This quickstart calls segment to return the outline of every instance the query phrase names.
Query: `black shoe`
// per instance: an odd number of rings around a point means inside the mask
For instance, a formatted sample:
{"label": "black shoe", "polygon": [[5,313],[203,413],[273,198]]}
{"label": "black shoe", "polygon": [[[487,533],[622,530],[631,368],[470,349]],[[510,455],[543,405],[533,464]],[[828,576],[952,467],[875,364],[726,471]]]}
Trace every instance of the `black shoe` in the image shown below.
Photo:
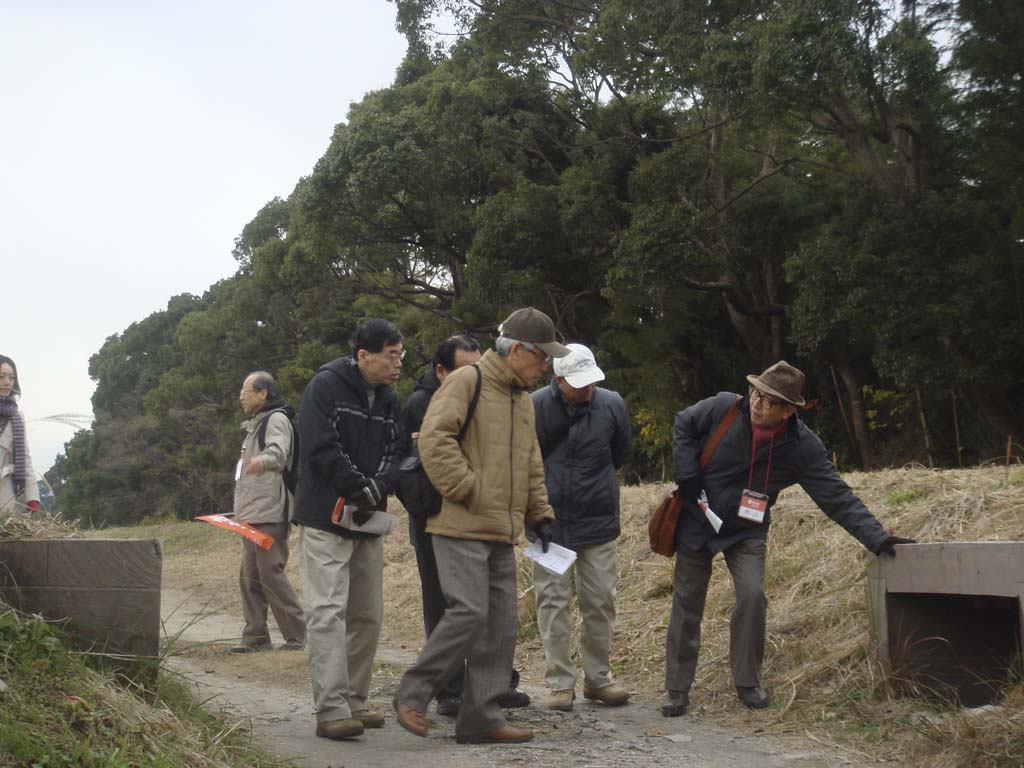
{"label": "black shoe", "polygon": [[500,707],[505,708],[519,708],[528,707],[531,701],[529,695],[515,688],[511,688],[498,697],[497,702]]}
{"label": "black shoe", "polygon": [[676,717],[686,714],[689,702],[688,692],[682,691],[668,691],[663,705],[661,709],[662,716],[667,717]]}
{"label": "black shoe", "polygon": [[739,698],[748,708],[755,709],[763,709],[769,706],[770,702],[770,696],[766,690],[760,686],[736,686],[737,694]]}
{"label": "black shoe", "polygon": [[462,701],[461,697],[455,696],[438,697],[437,701],[436,710],[439,715],[446,716],[456,716],[461,708]]}

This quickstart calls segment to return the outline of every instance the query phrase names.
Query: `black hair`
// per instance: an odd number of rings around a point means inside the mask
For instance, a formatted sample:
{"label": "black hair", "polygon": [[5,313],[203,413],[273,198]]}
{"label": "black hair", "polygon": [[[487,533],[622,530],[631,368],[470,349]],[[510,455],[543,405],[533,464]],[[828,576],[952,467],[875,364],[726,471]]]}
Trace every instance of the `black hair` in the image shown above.
{"label": "black hair", "polygon": [[271,374],[265,371],[254,371],[247,377],[252,379],[251,387],[255,391],[266,391],[268,396],[268,400],[272,400],[277,397],[278,392],[277,383]]}
{"label": "black hair", "polygon": [[431,363],[432,368],[440,364],[445,371],[452,372],[456,368],[455,359],[456,353],[461,350],[467,352],[477,352],[481,350],[477,341],[468,335],[453,335],[440,343],[435,350]]}
{"label": "black hair", "polygon": [[21,394],[20,379],[15,362],[11,358],[4,355],[0,355],[0,365],[5,363],[11,366],[13,370],[15,378],[13,389],[11,395],[14,396],[20,396]]}
{"label": "black hair", "polygon": [[398,344],[403,341],[403,335],[393,323],[381,318],[374,318],[363,323],[357,327],[354,339],[352,357],[356,357],[359,350],[364,349],[371,353],[380,353],[384,346]]}

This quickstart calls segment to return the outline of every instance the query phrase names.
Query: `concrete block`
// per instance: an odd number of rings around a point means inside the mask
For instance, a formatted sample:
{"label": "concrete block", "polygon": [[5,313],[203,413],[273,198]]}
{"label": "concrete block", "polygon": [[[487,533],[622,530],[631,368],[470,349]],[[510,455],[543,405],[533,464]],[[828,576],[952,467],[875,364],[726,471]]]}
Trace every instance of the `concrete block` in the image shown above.
{"label": "concrete block", "polygon": [[162,574],[162,551],[158,540],[0,540],[0,599],[22,612],[39,614],[52,621],[62,621],[77,649],[110,655],[111,665],[144,683],[155,681],[160,635],[160,590]]}

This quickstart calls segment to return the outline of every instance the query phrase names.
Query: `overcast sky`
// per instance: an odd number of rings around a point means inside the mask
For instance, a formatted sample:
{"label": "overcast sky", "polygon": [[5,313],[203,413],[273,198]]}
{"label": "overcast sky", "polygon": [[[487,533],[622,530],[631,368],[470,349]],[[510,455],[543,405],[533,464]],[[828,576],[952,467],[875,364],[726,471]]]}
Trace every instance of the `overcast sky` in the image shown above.
{"label": "overcast sky", "polygon": [[384,0],[292,0],[285,2],[213,0],[160,3],[107,0],[0,0],[0,252],[3,292],[0,352],[15,359],[24,391],[21,404],[29,419],[29,442],[37,469],[44,472],[74,433],[69,427],[32,421],[57,413],[91,414],[88,360],[109,336],[165,307],[170,296],[187,292],[201,295],[211,284],[234,273],[233,241],[247,222],[274,196],[286,197],[325,151],[334,127],[367,91],[389,85],[406,47],[394,27],[394,6]]}

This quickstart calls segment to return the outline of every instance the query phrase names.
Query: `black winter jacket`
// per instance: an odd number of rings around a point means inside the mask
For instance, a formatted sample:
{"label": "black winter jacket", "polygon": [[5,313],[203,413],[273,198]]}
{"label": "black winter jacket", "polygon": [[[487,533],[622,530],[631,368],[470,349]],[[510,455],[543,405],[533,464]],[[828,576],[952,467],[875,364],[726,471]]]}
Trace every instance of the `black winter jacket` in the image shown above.
{"label": "black winter jacket", "polygon": [[[736,398],[733,393],[719,393],[678,413],[675,418],[673,449],[675,479],[685,503],[677,530],[677,548],[681,544],[695,551],[707,544],[713,552],[721,552],[745,538],[767,538],[772,508],[781,490],[798,483],[826,515],[845,529],[869,550],[875,552],[888,535],[883,527],[838,474],[818,436],[793,415],[782,433],[776,436],[772,447],[770,474],[767,478],[769,509],[762,524],[749,521],[737,516],[740,499],[750,475],[751,428],[748,399],[739,402],[739,415],[722,439],[702,475],[699,460],[703,446]],[[750,490],[764,492],[770,444],[764,443],[756,449]],[[706,491],[711,510],[724,521],[717,535],[696,502],[702,488]]]}
{"label": "black winter jacket", "polygon": [[375,401],[371,411],[364,380],[354,360],[348,357],[335,360],[321,367],[307,386],[302,397],[298,428],[300,440],[299,477],[293,522],[350,538],[369,538],[373,535],[344,530],[331,522],[331,514],[339,496],[347,496],[359,489],[367,478],[382,480],[389,492],[403,456],[399,426],[399,400],[389,385],[380,385],[375,388]]}
{"label": "black winter jacket", "polygon": [[[412,435],[419,431],[431,399],[441,383],[432,365],[419,378],[411,395],[407,398],[400,415],[400,424],[402,436],[403,455],[410,455],[412,446]],[[421,545],[428,546],[430,540],[426,536],[426,520],[409,514],[409,533],[410,543],[414,546]]]}
{"label": "black winter jacket", "polygon": [[571,413],[555,381],[549,386],[533,393],[538,441],[544,462],[545,480],[550,502],[556,513],[552,529],[554,541],[571,549],[582,546],[602,544],[616,539],[620,533],[619,508],[619,487],[616,471],[625,461],[632,438],[632,429],[625,404],[619,393],[596,387],[589,404],[579,406]]}

